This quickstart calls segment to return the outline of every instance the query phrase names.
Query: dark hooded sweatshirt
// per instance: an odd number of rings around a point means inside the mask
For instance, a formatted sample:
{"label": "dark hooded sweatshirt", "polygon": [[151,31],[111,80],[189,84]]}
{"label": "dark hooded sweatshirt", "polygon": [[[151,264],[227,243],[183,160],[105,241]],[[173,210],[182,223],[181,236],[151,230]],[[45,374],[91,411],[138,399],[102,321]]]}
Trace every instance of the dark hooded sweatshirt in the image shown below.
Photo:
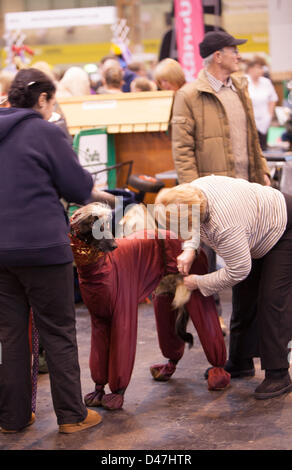
{"label": "dark hooded sweatshirt", "polygon": [[91,175],[81,167],[75,154],[62,131],[57,126],[44,120],[38,112],[30,109],[2,108],[0,112],[0,266],[28,266],[62,264],[73,261],[73,257],[68,236],[69,230],[68,218],[59,199],[63,197],[66,201],[82,204],[90,197],[93,184]]}

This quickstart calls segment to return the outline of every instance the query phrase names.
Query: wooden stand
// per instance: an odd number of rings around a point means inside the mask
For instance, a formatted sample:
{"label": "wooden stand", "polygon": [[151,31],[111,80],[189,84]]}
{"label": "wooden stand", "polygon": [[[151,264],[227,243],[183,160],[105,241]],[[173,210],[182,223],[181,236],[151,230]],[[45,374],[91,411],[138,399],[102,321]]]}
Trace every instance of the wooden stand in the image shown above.
{"label": "wooden stand", "polygon": [[[174,168],[171,149],[171,140],[168,130],[173,101],[173,91],[158,91],[158,92],[126,93],[107,95],[94,95],[62,99],[59,104],[65,116],[69,132],[73,135],[83,129],[106,127],[109,134],[115,134],[116,163],[121,163],[133,159],[133,174],[145,174],[151,176]],[[175,180],[168,180],[165,185],[170,186],[175,185]],[[149,195],[145,202],[153,202],[155,196]],[[122,177],[117,182],[118,187]]]}

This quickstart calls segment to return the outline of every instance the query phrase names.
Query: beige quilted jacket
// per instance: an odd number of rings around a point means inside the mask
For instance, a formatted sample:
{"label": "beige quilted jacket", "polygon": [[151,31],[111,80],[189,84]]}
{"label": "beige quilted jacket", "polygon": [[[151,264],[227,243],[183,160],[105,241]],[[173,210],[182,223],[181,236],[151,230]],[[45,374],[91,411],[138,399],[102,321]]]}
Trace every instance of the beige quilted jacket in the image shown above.
{"label": "beige quilted jacket", "polygon": [[[184,85],[175,95],[172,119],[172,149],[175,166],[178,174],[179,183],[190,182],[197,178],[213,174],[235,177],[234,160],[232,153],[227,115],[222,104],[211,87],[203,69],[195,82]],[[264,184],[264,174],[269,174],[266,161],[262,154],[255,125],[252,104],[247,91],[247,82],[245,77],[231,77],[234,85],[243,104],[247,117],[247,131],[249,162],[249,181]]]}

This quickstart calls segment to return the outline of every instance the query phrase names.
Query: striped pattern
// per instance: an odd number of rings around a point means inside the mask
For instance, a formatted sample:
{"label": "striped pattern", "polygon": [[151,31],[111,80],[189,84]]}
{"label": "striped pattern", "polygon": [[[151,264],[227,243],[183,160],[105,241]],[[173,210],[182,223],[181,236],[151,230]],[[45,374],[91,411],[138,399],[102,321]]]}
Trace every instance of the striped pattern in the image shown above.
{"label": "striped pattern", "polygon": [[[202,276],[197,276],[198,287],[204,296],[208,296],[228,287],[233,286],[247,277],[251,268],[251,258],[262,258],[277,242],[284,232],[287,224],[287,211],[286,204],[283,194],[270,187],[248,182],[242,179],[212,175],[194,180],[191,184],[201,189],[207,197],[208,203],[208,211],[207,218],[201,224],[200,239],[215,250],[225,261],[226,266],[213,273]],[[184,248],[193,246],[192,241],[184,242]]]}

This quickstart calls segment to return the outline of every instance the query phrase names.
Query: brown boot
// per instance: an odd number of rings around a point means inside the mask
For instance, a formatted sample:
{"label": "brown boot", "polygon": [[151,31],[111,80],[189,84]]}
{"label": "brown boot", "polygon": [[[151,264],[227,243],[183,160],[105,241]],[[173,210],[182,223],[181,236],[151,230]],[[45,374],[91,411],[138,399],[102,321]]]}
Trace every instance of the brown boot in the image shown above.
{"label": "brown boot", "polygon": [[88,414],[85,420],[77,423],[65,424],[63,424],[59,425],[59,432],[62,433],[72,433],[80,431],[97,425],[102,421],[102,417],[96,412],[92,410],[88,409]]}

